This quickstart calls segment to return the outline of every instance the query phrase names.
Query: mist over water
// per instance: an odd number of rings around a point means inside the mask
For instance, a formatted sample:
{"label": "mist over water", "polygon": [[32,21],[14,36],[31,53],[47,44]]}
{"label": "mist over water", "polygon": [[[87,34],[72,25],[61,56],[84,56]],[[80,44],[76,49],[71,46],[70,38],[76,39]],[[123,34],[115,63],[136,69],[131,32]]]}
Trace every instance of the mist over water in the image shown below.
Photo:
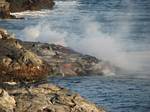
{"label": "mist over water", "polygon": [[65,39],[66,36],[67,38],[67,34],[65,32],[57,31],[51,28],[50,24],[45,23],[41,23],[36,26],[35,25],[33,26],[26,27],[26,28],[22,30],[23,36],[22,34],[22,39],[26,41],[36,41],[50,43],[52,44],[53,43],[60,45],[66,46]]}
{"label": "mist over water", "polygon": [[[27,18],[20,24],[21,32],[15,31],[19,38],[28,41],[36,41],[52,43],[59,44],[70,47],[82,53],[91,55],[103,60],[107,61],[113,65],[122,69],[116,74],[149,74],[150,70],[149,71],[150,66],[149,61],[150,63],[150,53],[149,51],[150,47],[149,42],[150,44],[149,34],[150,36],[150,24],[149,20],[150,16],[146,9],[149,7],[146,4],[150,3],[147,1],[144,2],[139,0],[131,1],[133,0],[118,0],[114,1],[112,0],[108,1],[98,0],[87,1],[81,0],[65,1],[57,0],[56,5],[52,11],[46,10],[32,12],[29,11],[13,14]],[[9,23],[14,25],[15,21]],[[34,19],[34,21],[30,21],[30,19]]]}
{"label": "mist over water", "polygon": [[[52,43],[58,44],[62,45],[67,46],[75,50],[84,54],[88,54],[109,62],[113,65],[122,69],[129,72],[138,72],[143,69],[142,66],[144,66],[145,62],[143,64],[144,59],[148,59],[148,57],[143,56],[143,52],[133,52],[127,52],[126,50],[128,46],[125,46],[126,44],[125,40],[121,37],[126,36],[124,35],[125,29],[120,28],[120,30],[119,31],[111,34],[106,32],[103,32],[103,29],[97,21],[93,21],[88,19],[81,19],[83,20],[79,23],[82,28],[82,35],[78,35],[73,33],[65,32],[67,31],[52,28],[51,24],[47,22],[41,23],[37,25],[26,27],[26,28],[22,30],[23,36],[22,38],[27,41],[36,41]],[[136,43],[130,42],[130,44],[137,46]],[[144,52],[149,55],[149,52]],[[126,31],[126,32],[128,36],[128,31]],[[122,27],[124,26],[119,26]]]}
{"label": "mist over water", "polygon": [[[105,16],[106,23],[105,21],[101,22],[96,19],[98,17],[90,16],[89,14],[81,15],[76,6],[80,6],[78,1],[72,1],[74,2],[68,1],[64,2],[60,1],[56,2],[56,7],[60,7],[55,9],[51,12],[49,17],[55,18],[55,13],[53,16],[53,12],[58,13],[61,19],[62,15],[63,16],[67,19],[69,15],[73,15],[74,18],[78,18],[75,22],[77,29],[76,29],[72,29],[71,32],[66,28],[59,27],[54,25],[55,21],[53,22],[49,21],[49,19],[45,18],[46,19],[42,18],[42,21],[39,21],[38,24],[34,25],[30,25],[26,27],[22,30],[23,35],[24,36],[20,37],[27,41],[36,41],[52,43],[59,44],[70,47],[84,54],[88,54],[109,62],[113,65],[122,69],[123,71],[131,73],[137,73],[141,72],[145,73],[149,73],[149,69],[147,69],[149,65],[145,63],[145,60],[150,60],[148,57],[143,56],[143,51],[138,51],[139,47],[139,45],[142,45],[142,42],[134,42],[131,37],[132,35],[129,33],[133,32],[134,28],[131,20],[134,19],[133,13],[134,14],[138,13],[136,9],[134,9],[134,5],[131,0],[127,0],[125,1],[121,1],[120,5],[124,6],[126,10],[116,12],[116,10],[111,10],[108,14],[108,11]],[[68,20],[63,21],[58,19],[57,24],[64,25],[72,24],[71,23],[73,21]],[[149,55],[150,53],[146,51],[144,51],[145,53]],[[132,49],[136,49],[136,53],[134,50],[132,52]],[[75,30],[80,33],[78,33],[74,32],[74,30]],[[70,28],[75,26],[69,26]],[[69,10],[72,6],[72,9],[68,11]],[[109,21],[113,21],[114,22],[109,22]],[[73,22],[72,25],[74,25]],[[74,16],[77,15],[79,16]]]}

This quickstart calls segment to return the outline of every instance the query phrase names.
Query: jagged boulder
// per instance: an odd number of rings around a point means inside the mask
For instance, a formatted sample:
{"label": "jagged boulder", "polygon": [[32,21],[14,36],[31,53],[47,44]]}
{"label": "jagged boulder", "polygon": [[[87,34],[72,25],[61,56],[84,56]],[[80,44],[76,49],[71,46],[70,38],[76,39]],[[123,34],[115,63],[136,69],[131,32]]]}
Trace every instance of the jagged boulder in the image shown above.
{"label": "jagged boulder", "polygon": [[0,112],[13,112],[14,107],[15,109],[16,103],[14,97],[9,95],[8,92],[4,91],[6,90],[0,89]]}

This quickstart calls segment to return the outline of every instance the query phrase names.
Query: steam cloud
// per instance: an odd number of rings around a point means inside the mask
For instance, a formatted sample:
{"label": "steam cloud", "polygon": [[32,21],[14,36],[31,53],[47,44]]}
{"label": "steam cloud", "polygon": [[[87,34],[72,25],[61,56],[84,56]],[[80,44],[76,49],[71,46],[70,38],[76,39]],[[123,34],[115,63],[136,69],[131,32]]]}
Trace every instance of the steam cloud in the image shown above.
{"label": "steam cloud", "polygon": [[22,29],[23,35],[23,40],[28,41],[37,41],[51,43],[59,44],[65,46],[66,46],[65,39],[66,36],[67,38],[67,33],[65,32],[57,31],[53,29],[52,29],[50,25],[46,23],[41,23],[36,26],[32,26],[26,27],[23,31]]}
{"label": "steam cloud", "polygon": [[[114,65],[123,69],[132,69],[136,68],[135,65],[132,67],[130,66],[134,64],[127,58],[126,52],[123,51],[122,41],[118,38],[114,38],[114,35],[110,35],[106,33],[102,32],[102,29],[99,23],[95,22],[96,21],[86,20],[84,18],[84,23],[81,23],[81,26],[85,27],[82,33],[83,38],[80,37],[74,34],[70,34],[64,31],[58,31],[57,29],[53,29],[50,24],[45,23],[41,23],[36,26],[31,26],[27,27],[23,30],[22,30],[24,37],[21,37],[25,39],[23,40],[30,41],[36,41],[52,43],[68,46],[75,50],[80,52],[84,54],[88,54],[94,56],[95,56],[100,59],[107,61]],[[72,38],[72,36],[76,37],[77,38]]]}
{"label": "steam cloud", "polygon": [[[82,30],[82,35],[72,34],[68,33],[67,31],[63,31],[63,28],[60,32],[60,29],[55,29],[51,26],[49,22],[45,22],[41,23],[41,22],[37,25],[26,27],[22,32],[24,36],[22,38],[27,41],[37,41],[53,43],[68,46],[82,53],[91,55],[103,60],[107,61],[116,66],[122,69],[127,71],[134,72],[142,70],[144,65],[143,62],[149,58],[150,57],[143,57],[143,53],[136,52],[136,53],[131,52],[133,53],[126,52],[126,48],[129,44],[127,40],[123,39],[124,35],[128,37],[128,35],[132,29],[132,28],[129,24],[129,20],[131,19],[131,15],[130,15],[133,10],[132,9],[132,5],[130,0],[128,0],[122,4],[127,4],[129,10],[127,10],[126,15],[122,15],[118,17],[115,18],[118,24],[117,25],[116,31],[110,34],[106,32],[103,31],[103,27],[97,22],[91,19],[80,18],[82,20],[79,25],[82,27],[83,31]],[[134,46],[138,46],[137,45],[136,43],[130,43],[130,45]],[[148,56],[150,53],[148,52],[147,52]]]}

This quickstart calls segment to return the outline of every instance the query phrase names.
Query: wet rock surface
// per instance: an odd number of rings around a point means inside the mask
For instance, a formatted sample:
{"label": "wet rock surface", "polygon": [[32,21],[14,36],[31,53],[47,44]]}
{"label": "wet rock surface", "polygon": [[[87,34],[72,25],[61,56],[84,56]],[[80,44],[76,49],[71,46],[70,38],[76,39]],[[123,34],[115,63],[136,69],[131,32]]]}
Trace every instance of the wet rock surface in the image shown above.
{"label": "wet rock surface", "polygon": [[[101,108],[96,107],[96,105],[89,102],[76,93],[72,93],[72,92],[64,88],[62,88],[52,84],[39,84],[41,85],[33,86],[31,84],[28,92],[25,87],[12,89],[3,90],[5,89],[0,89],[0,112],[106,112]],[[30,90],[30,94],[29,92]]]}

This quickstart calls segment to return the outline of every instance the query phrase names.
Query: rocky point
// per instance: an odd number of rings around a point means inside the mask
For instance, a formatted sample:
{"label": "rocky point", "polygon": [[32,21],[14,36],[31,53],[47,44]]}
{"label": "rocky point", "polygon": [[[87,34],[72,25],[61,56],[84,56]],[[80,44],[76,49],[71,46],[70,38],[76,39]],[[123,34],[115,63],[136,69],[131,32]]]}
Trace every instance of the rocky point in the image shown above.
{"label": "rocky point", "polygon": [[6,30],[1,28],[0,31],[0,112],[106,112],[100,107],[98,107],[94,104],[86,100],[78,94],[64,88],[51,84],[47,79],[47,75],[53,76],[60,75],[64,76],[83,75],[86,73],[98,73],[102,74],[102,68],[98,68],[99,73],[96,70],[95,65],[102,61],[99,60],[94,57],[86,55],[83,55],[68,48],[59,45],[43,43],[29,42],[25,42],[17,39]]}
{"label": "rocky point", "polygon": [[98,107],[94,104],[86,100],[78,94],[76,93],[74,93],[64,88],[51,84],[43,84],[39,85],[30,85],[31,88],[29,88],[30,94],[24,87],[9,89],[7,89],[7,91],[3,89],[0,89],[0,112],[106,112],[100,107]]}
{"label": "rocky point", "polygon": [[35,10],[48,9],[52,9],[54,5],[55,4],[53,0],[0,0],[0,18],[5,19],[18,19],[14,16],[10,14],[13,12],[20,12],[28,10],[33,10],[31,11]]}

